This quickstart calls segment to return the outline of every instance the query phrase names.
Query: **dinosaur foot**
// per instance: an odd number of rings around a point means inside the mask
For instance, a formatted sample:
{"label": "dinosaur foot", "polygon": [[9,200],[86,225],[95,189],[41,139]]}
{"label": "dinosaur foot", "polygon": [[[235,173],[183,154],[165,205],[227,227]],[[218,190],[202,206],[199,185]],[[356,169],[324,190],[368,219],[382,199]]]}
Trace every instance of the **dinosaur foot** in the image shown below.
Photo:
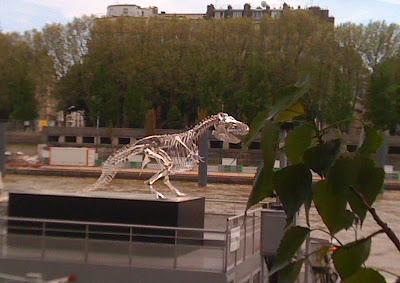
{"label": "dinosaur foot", "polygon": [[156,191],[154,193],[156,197],[156,199],[166,199],[166,197],[162,194]]}
{"label": "dinosaur foot", "polygon": [[188,195],[179,191],[176,191],[176,195],[179,197],[184,197]]}

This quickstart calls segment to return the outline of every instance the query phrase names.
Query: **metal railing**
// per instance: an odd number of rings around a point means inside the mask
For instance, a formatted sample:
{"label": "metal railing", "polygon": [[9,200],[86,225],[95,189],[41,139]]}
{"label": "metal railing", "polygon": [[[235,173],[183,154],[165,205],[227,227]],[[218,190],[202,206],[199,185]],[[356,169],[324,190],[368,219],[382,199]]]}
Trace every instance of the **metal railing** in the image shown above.
{"label": "metal railing", "polygon": [[[246,258],[259,253],[260,249],[261,214],[261,208],[255,208],[257,209],[250,210],[244,213],[227,218],[226,233],[227,233],[226,240],[226,246],[224,260],[224,269],[227,271],[233,268],[246,260]],[[240,235],[238,237],[232,237],[233,230]],[[233,239],[237,243],[232,243]]]}
{"label": "metal railing", "polygon": [[[246,219],[243,214],[227,218],[225,229],[207,229],[144,225],[59,220],[15,217],[0,217],[0,257],[7,258],[28,258],[44,260],[76,261],[87,264],[94,263],[112,264],[145,267],[158,267],[175,269],[204,270],[218,272],[226,272],[244,261],[246,257],[259,252],[259,209],[248,211]],[[231,252],[232,236],[232,229],[239,227],[241,233],[237,250]]]}

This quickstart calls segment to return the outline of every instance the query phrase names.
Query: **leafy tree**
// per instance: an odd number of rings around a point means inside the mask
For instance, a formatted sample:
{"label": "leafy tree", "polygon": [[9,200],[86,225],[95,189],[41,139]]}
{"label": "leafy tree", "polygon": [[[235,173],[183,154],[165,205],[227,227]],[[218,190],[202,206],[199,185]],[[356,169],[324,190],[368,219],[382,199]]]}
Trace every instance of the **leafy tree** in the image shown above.
{"label": "leafy tree", "polygon": [[31,75],[32,73],[33,67],[31,59],[32,57],[32,50],[22,39],[18,34],[0,34],[0,62],[0,94],[2,102],[0,106],[0,119],[8,120],[10,117],[16,120],[33,120],[37,115],[37,110],[35,96],[34,80]]}
{"label": "leafy tree", "polygon": [[372,70],[381,63],[392,57],[396,56],[398,54],[400,46],[400,26],[396,24],[388,24],[384,21],[377,21],[375,22],[371,22],[367,25],[348,23],[340,25],[337,30],[338,40],[345,46],[350,47],[360,53],[365,64]]}
{"label": "leafy tree", "polygon": [[375,126],[385,130],[388,129],[395,132],[397,126],[400,124],[400,57],[399,57],[389,59],[376,67],[371,77],[370,87],[367,98],[368,118],[372,121]]}
{"label": "leafy tree", "polygon": [[[168,121],[169,112],[175,104],[183,114],[183,123],[187,125],[196,122],[198,108],[210,113],[222,110],[233,114],[245,121],[250,121],[258,111],[267,110],[277,100],[286,87],[294,83],[296,78],[306,73],[313,74],[312,90],[305,101],[307,108],[320,110],[323,120],[329,121],[340,116],[343,120],[351,116],[350,110],[357,95],[363,91],[363,67],[360,55],[349,48],[341,47],[336,39],[333,26],[320,20],[309,13],[297,11],[287,11],[281,19],[268,19],[256,24],[251,19],[232,19],[224,21],[204,21],[120,18],[114,20],[100,19],[90,25],[90,40],[83,40],[87,49],[79,59],[59,64],[64,58],[74,57],[67,47],[71,45],[65,37],[72,25],[59,29],[55,26],[47,27],[44,32],[49,38],[58,33],[62,43],[49,45],[57,70],[67,70],[58,83],[60,106],[70,104],[71,100],[79,101],[83,100],[92,118],[98,111],[93,105],[103,106],[102,88],[91,88],[100,68],[106,68],[108,73],[106,84],[113,85],[112,101],[115,109],[107,119],[117,126],[142,126],[134,116],[138,109],[158,108],[159,122]],[[137,104],[127,105],[137,99]]]}
{"label": "leafy tree", "polygon": [[177,106],[172,106],[172,107],[168,113],[167,121],[168,125],[169,128],[176,129],[181,129],[183,126],[183,118],[182,114]]}
{"label": "leafy tree", "polygon": [[146,135],[153,135],[155,134],[156,124],[156,111],[153,109],[149,109],[151,110],[147,110],[145,120],[145,131]]}

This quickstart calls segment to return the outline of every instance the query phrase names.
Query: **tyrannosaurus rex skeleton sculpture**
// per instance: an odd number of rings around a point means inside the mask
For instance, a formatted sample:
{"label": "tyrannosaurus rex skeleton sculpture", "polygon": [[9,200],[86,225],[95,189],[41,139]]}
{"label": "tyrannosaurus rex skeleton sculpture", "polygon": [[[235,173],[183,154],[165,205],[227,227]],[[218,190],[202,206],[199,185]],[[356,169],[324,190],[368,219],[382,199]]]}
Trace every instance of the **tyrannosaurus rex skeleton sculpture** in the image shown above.
{"label": "tyrannosaurus rex skeleton sculpture", "polygon": [[128,161],[133,155],[144,154],[142,169],[153,159],[163,168],[144,183],[147,183],[151,192],[158,198],[164,199],[165,196],[153,188],[153,184],[161,178],[164,178],[164,182],[168,188],[178,196],[186,195],[182,193],[170,183],[169,176],[176,173],[190,170],[203,159],[198,154],[198,148],[197,144],[201,136],[210,128],[215,127],[212,133],[217,139],[231,143],[240,143],[240,137],[247,134],[249,130],[248,126],[225,113],[219,113],[204,120],[189,130],[185,132],[174,134],[158,135],[146,137],[124,147],[114,153],[104,162],[101,175],[95,184],[86,189],[86,191],[91,191],[99,189],[110,183],[117,173],[118,165]]}

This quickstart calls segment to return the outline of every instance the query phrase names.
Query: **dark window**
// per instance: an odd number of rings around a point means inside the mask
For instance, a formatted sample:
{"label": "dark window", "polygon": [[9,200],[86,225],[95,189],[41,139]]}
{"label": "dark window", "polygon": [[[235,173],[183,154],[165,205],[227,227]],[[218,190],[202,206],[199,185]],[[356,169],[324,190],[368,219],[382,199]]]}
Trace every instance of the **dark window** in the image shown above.
{"label": "dark window", "polygon": [[236,144],[230,143],[229,144],[229,149],[241,149],[242,147],[241,143]]}
{"label": "dark window", "polygon": [[76,136],[65,136],[65,142],[68,143],[76,143]]}
{"label": "dark window", "polygon": [[94,144],[95,142],[95,138],[93,137],[83,137],[83,143],[90,144]]}
{"label": "dark window", "polygon": [[223,148],[223,142],[221,141],[210,141],[210,148],[221,148],[219,149]]}
{"label": "dark window", "polygon": [[125,145],[130,144],[130,138],[119,138],[118,141],[120,145]]}
{"label": "dark window", "polygon": [[107,137],[101,137],[100,139],[100,143],[103,144],[110,144],[112,143],[111,138]]}
{"label": "dark window", "polygon": [[52,135],[48,136],[48,142],[59,142],[59,136],[55,136]]}
{"label": "dark window", "polygon": [[254,150],[259,150],[260,148],[260,142],[253,142],[249,145],[249,149]]}
{"label": "dark window", "polygon": [[398,146],[391,146],[393,147],[389,147],[389,149],[388,153],[391,154],[400,154],[400,147]]}
{"label": "dark window", "polygon": [[357,149],[357,145],[347,145],[347,150],[350,152],[355,152]]}

